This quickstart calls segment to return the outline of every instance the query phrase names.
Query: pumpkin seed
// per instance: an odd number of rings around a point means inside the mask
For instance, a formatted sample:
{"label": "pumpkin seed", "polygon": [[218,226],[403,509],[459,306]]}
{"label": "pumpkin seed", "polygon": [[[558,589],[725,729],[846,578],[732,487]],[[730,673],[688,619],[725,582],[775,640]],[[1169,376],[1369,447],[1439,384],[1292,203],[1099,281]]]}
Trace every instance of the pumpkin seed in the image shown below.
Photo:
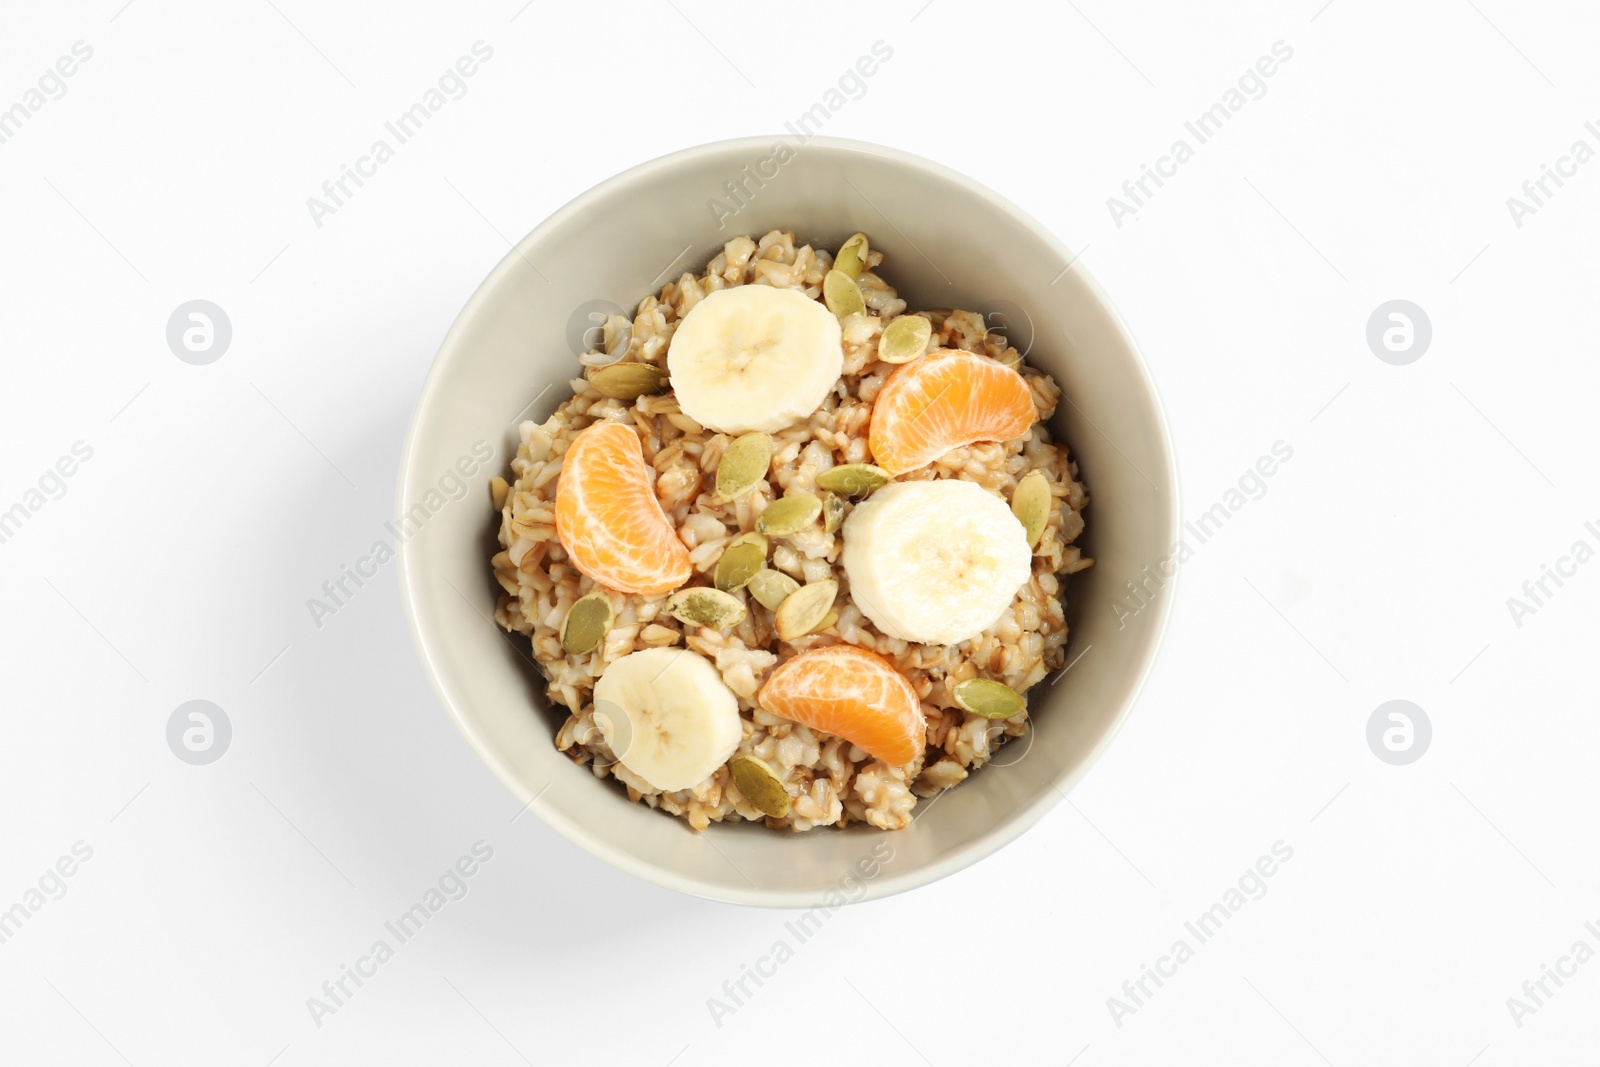
{"label": "pumpkin seed", "polygon": [[641,396],[659,394],[666,390],[668,377],[665,371],[651,364],[635,362],[620,362],[594,369],[589,376],[589,383],[605,397],[622,400],[635,400]]}
{"label": "pumpkin seed", "polygon": [[822,506],[819,498],[809,493],[798,492],[774,502],[757,519],[757,531],[772,536],[783,536],[800,532],[811,524],[819,515]]}
{"label": "pumpkin seed", "polygon": [[726,547],[715,568],[714,583],[717,589],[727,593],[732,593],[745,586],[753,575],[764,568],[768,546],[767,538],[758,533],[747,533],[734,538]]}
{"label": "pumpkin seed", "polygon": [[771,436],[758,431],[743,434],[728,445],[718,466],[716,477],[716,490],[722,497],[729,499],[736,498],[765,479],[770,466],[773,444]]}
{"label": "pumpkin seed", "polygon": [[747,584],[747,589],[762,606],[775,612],[783,602],[800,588],[799,582],[780,571],[769,569],[762,569],[750,578]]}
{"label": "pumpkin seed", "polygon": [[1019,482],[1012,495],[1011,511],[1024,527],[1030,549],[1036,546],[1045,529],[1053,502],[1047,478],[1040,470],[1034,470],[1025,475]]}
{"label": "pumpkin seed", "polygon": [[844,518],[845,502],[841,497],[831,492],[824,492],[821,497],[822,505],[823,529],[825,533],[833,533],[838,529]]}
{"label": "pumpkin seed", "polygon": [[832,269],[825,275],[823,283],[823,294],[826,305],[838,318],[843,319],[854,313],[864,313],[866,308],[865,302],[859,286],[853,278],[838,269]]}
{"label": "pumpkin seed", "polygon": [[504,509],[509,493],[509,485],[503,477],[495,476],[490,479],[489,485],[493,506],[497,511]]}
{"label": "pumpkin seed", "polygon": [[1008,719],[1025,712],[1026,704],[1024,697],[1009,687],[999,682],[982,678],[972,678],[957,684],[952,691],[952,696],[958,706],[964,710],[988,719]]}
{"label": "pumpkin seed", "polygon": [[745,606],[738,598],[717,589],[708,587],[695,587],[681,590],[668,597],[663,609],[670,615],[687,624],[722,630],[733,627],[743,620],[746,614]]}
{"label": "pumpkin seed", "polygon": [[866,265],[870,251],[868,239],[865,234],[857,232],[844,242],[834,260],[834,268],[853,280],[859,277]]}
{"label": "pumpkin seed", "polygon": [[840,614],[837,609],[831,608],[828,612],[808,633],[818,633],[826,630],[832,626],[838,621]]}
{"label": "pumpkin seed", "polygon": [[883,361],[896,364],[908,362],[924,354],[932,335],[932,322],[921,315],[906,315],[895,319],[883,331],[878,343],[878,358]]}
{"label": "pumpkin seed", "polygon": [[887,470],[871,464],[852,463],[833,467],[816,476],[817,487],[853,496],[864,496],[892,481],[892,476]]}
{"label": "pumpkin seed", "polygon": [[832,579],[824,579],[801,587],[782,602],[776,611],[775,626],[779,637],[786,641],[791,641],[814,631],[826,617],[831,609],[838,592],[838,582]]}
{"label": "pumpkin seed", "polygon": [[732,760],[729,765],[734,785],[750,804],[765,815],[774,818],[782,818],[788,815],[790,804],[790,797],[776,773],[760,758],[753,756],[741,756]]}
{"label": "pumpkin seed", "polygon": [[568,611],[563,620],[560,631],[560,643],[569,654],[578,655],[586,654],[598,647],[612,626],[614,619],[614,610],[608,597],[598,589],[577,600]]}

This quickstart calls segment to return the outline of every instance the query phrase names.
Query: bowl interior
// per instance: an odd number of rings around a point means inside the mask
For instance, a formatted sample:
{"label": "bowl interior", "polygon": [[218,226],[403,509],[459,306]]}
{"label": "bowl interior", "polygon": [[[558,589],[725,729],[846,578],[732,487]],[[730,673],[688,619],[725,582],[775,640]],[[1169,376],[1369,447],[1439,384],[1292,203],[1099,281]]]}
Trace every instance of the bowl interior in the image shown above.
{"label": "bowl interior", "polygon": [[[827,139],[760,138],[714,144],[656,160],[612,179],[569,204],[522,241],[474,294],[442,345],[414,415],[401,470],[401,587],[425,668],[461,731],[514,795],[553,827],[598,856],[661,885],[716,899],[782,907],[883,896],[942,877],[1010,841],[1066,793],[1106,745],[1129,709],[1156,650],[1174,589],[1157,568],[1176,542],[1175,470],[1158,401],[1128,333],[1071,253],[1033,221],[991,192],[941,166],[877,146]],[[524,638],[507,636],[491,623],[497,587],[488,567],[497,521],[481,485],[514,455],[520,419],[544,420],[566,396],[590,312],[627,309],[683,270],[699,270],[731,237],[777,228],[830,250],[858,229],[887,254],[884,275],[913,308],[949,307],[981,310],[1066,391],[1052,428],[1071,448],[1091,497],[1083,543],[1097,563],[1068,584],[1069,668],[1031,693],[1032,730],[958,787],[920,804],[912,826],[892,834],[864,827],[788,835],[751,824],[713,826],[705,833],[626,798],[618,786],[574,766],[551,743],[565,710],[548,708]],[[442,477],[470,468],[475,489],[456,501],[438,492]]]}

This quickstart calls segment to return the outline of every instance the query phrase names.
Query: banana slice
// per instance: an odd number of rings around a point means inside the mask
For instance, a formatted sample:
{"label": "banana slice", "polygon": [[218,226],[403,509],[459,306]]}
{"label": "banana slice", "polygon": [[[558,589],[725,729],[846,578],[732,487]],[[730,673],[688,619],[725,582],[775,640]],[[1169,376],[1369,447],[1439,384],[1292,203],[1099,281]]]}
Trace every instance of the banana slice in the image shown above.
{"label": "banana slice", "polygon": [[856,506],[844,523],[842,560],[855,604],[884,634],[912,642],[952,645],[976,636],[995,624],[1031,575],[1031,553],[1025,529],[1001,498],[975,483],[957,479],[890,483]]}
{"label": "banana slice", "polygon": [[723,433],[776,432],[812,415],[843,373],[842,333],[838,319],[822,304],[801,292],[754,283],[711,292],[692,308],[672,336],[667,357],[671,383],[682,411],[697,423]]}
{"label": "banana slice", "polygon": [[609,746],[624,766],[659,790],[668,792],[696,787],[730,759],[743,735],[737,699],[711,661],[687,649],[657,648],[635,651],[611,663],[596,682],[594,719]]}

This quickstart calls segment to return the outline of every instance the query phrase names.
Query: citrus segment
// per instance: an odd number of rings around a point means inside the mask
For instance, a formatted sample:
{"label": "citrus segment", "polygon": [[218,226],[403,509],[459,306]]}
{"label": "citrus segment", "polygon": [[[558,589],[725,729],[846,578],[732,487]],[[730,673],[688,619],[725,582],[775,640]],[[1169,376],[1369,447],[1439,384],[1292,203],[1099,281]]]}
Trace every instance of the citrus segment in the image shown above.
{"label": "citrus segment", "polygon": [[776,667],[758,694],[758,704],[769,712],[850,741],[871,755],[891,765],[908,764],[923,752],[927,728],[918,697],[908,680],[881,656],[853,645],[841,644],[805,651]]}
{"label": "citrus segment", "polygon": [[623,592],[654,597],[674,590],[688,579],[692,570],[689,555],[657,499],[636,431],[616,421],[601,421],[580,432],[566,451],[557,485],[555,517],[558,538],[576,568],[605,587]]}
{"label": "citrus segment", "polygon": [[1038,418],[1028,383],[1015,370],[986,356],[947,348],[901,366],[889,377],[873,402],[868,443],[876,463],[896,476],[921,467],[955,448],[981,441],[1010,441],[1026,435]]}

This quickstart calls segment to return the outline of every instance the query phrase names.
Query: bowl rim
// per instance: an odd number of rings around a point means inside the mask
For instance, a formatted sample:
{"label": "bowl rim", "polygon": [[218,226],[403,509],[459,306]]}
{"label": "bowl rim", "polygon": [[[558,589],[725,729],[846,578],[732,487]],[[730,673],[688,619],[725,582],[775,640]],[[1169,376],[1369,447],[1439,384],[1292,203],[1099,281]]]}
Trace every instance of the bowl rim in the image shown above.
{"label": "bowl rim", "polygon": [[[658,867],[596,836],[585,826],[538,802],[541,792],[530,797],[510,767],[473,729],[442,682],[441,653],[431,647],[417,608],[418,564],[407,542],[397,548],[400,595],[412,641],[431,688],[468,745],[512,795],[561,836],[598,859],[647,882],[699,898],[726,903],[777,908],[803,908],[819,905],[822,894],[785,889],[717,885]],[[438,346],[411,413],[397,471],[396,514],[404,515],[408,507],[407,490],[416,466],[422,412],[431,406],[446,377],[443,355],[454,347],[506,273],[524,261],[524,251],[590,204],[608,199],[621,189],[646,183],[662,172],[707,156],[769,149],[788,135],[768,134],[713,141],[667,153],[620,171],[567,201],[512,246],[472,292]],[[944,164],[888,146],[847,138],[812,136],[801,145],[872,157],[942,179],[1034,232],[1065,264],[1078,267],[1080,277],[1127,347],[1134,369],[1153,409],[1156,444],[1164,462],[1170,520],[1162,543],[1177,544],[1182,518],[1177,459],[1165,406],[1133,332],[1097,280],[1053,231],[999,193]],[[997,827],[915,870],[884,872],[867,883],[865,893],[852,903],[888,897],[941,880],[997,852],[1039,822],[1088,773],[1125,726],[1159,657],[1179,589],[1179,567],[1157,598],[1151,637],[1116,717],[1077,766],[1055,774],[1050,788]]]}

